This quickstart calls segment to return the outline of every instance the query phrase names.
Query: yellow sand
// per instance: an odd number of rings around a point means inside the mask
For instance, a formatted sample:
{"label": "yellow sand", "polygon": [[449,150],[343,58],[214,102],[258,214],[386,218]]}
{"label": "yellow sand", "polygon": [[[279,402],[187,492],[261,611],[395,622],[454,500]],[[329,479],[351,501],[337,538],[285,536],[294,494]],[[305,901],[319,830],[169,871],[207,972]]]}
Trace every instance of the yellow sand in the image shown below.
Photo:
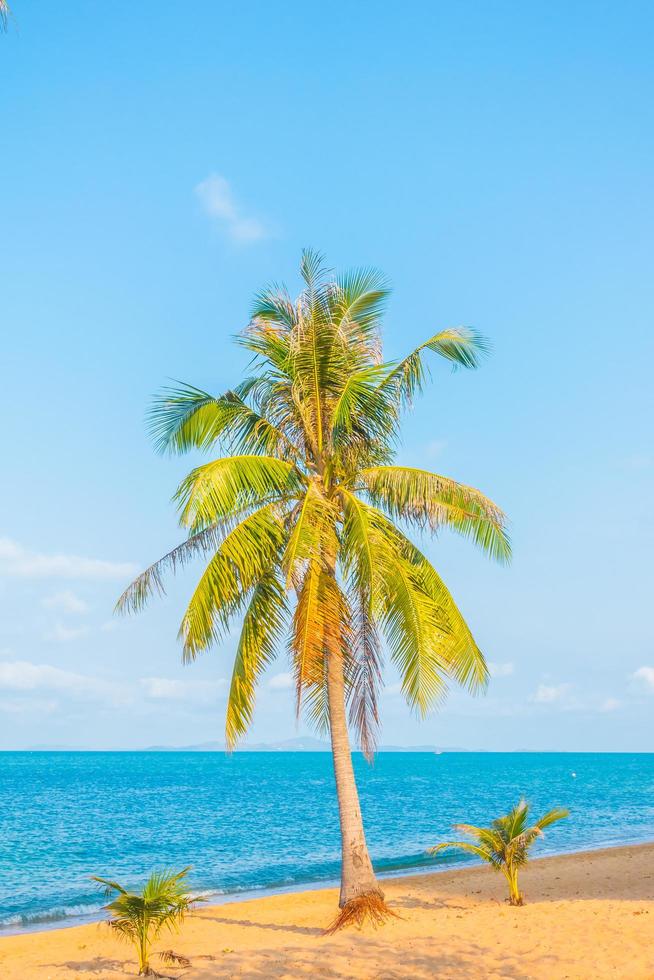
{"label": "yellow sand", "polygon": [[[377,930],[351,931],[327,938],[320,934],[335,912],[337,896],[333,889],[289,894],[204,908],[188,919],[180,934],[165,939],[162,944],[190,957],[193,965],[182,972],[161,966],[161,972],[191,980],[222,978],[376,978],[484,978],[544,978],[654,980],[654,844],[536,860],[522,875],[528,905],[513,909],[504,902],[503,878],[484,868],[396,879],[383,883],[389,902],[402,917]],[[1,938],[0,943],[0,977],[4,980],[54,980],[92,977],[116,980],[136,974],[130,949],[118,943],[104,926],[94,925]]]}

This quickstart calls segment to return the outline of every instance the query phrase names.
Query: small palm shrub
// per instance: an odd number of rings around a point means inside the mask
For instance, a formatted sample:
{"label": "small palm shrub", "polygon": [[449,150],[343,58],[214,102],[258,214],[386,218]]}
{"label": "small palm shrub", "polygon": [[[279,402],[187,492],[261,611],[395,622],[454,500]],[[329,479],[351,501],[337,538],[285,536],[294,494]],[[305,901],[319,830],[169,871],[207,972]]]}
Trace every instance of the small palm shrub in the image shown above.
{"label": "small palm shrub", "polygon": [[[169,871],[153,872],[140,893],[129,891],[117,882],[96,876],[91,879],[104,887],[106,896],[115,898],[104,908],[111,914],[108,924],[124,941],[132,944],[137,951],[139,975],[158,976],[149,963],[153,943],[164,929],[177,929],[191,907],[202,899],[187,894],[184,880],[190,868],[174,873]],[[170,961],[172,950],[159,954],[165,961]]]}
{"label": "small palm shrub", "polygon": [[568,810],[559,808],[553,809],[529,826],[529,805],[522,799],[508,814],[493,821],[490,827],[481,827],[465,824],[458,824],[453,828],[474,839],[478,843],[460,842],[443,842],[429,849],[428,853],[433,854],[450,847],[454,847],[476,855],[489,864],[496,870],[503,873],[509,885],[509,903],[514,906],[519,906],[525,903],[518,884],[518,873],[520,868],[527,863],[529,850],[542,833],[545,828],[569,815]]}

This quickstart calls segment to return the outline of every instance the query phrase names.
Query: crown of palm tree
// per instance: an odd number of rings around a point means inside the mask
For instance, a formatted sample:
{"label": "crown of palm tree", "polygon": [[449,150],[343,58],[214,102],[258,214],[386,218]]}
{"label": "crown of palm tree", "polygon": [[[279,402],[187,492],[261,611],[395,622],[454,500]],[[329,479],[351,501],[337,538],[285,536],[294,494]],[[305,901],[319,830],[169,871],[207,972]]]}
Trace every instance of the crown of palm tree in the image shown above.
{"label": "crown of palm tree", "polygon": [[177,453],[220,446],[225,455],[193,470],[182,482],[175,497],[188,539],[141,574],[118,601],[120,610],[139,610],[152,594],[164,592],[163,575],[200,555],[210,559],[190,600],[179,631],[186,661],[223,639],[234,617],[244,617],[227,706],[226,737],[230,747],[245,733],[252,717],[257,679],[287,641],[295,678],[298,710],[303,703],[317,726],[326,725],[326,663],[331,651],[342,656],[351,722],[367,755],[373,751],[378,727],[378,698],[382,666],[381,635],[402,678],[402,689],[409,704],[422,714],[444,695],[448,677],[475,691],[487,683],[486,663],[451,595],[429,561],[402,529],[436,532],[445,526],[470,539],[496,560],[509,560],[510,550],[503,512],[479,491],[425,470],[393,465],[402,413],[425,382],[424,353],[431,350],[457,367],[475,368],[486,349],[485,341],[469,327],[441,330],[400,362],[388,363],[382,359],[380,323],[389,291],[384,278],[370,269],[332,277],[316,252],[304,252],[300,267],[305,289],[294,302],[285,288],[268,288],[256,298],[249,325],[237,341],[253,355],[252,372],[237,388],[217,397],[186,384],[163,390],[149,416],[157,449]]}

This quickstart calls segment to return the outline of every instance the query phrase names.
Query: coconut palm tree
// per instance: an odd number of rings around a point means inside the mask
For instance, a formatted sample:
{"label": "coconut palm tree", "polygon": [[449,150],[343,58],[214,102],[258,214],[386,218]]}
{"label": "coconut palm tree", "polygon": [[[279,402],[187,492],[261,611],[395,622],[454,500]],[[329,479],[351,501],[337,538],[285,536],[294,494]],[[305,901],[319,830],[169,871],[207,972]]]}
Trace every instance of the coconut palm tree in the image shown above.
{"label": "coconut palm tree", "polygon": [[519,906],[525,903],[518,884],[518,873],[520,868],[527,863],[530,849],[546,827],[568,816],[569,810],[559,808],[551,810],[533,824],[528,827],[529,805],[522,799],[508,814],[493,821],[491,827],[481,827],[465,824],[458,824],[453,828],[477,840],[476,844],[465,842],[444,842],[429,849],[429,853],[435,854],[446,848],[454,847],[475,855],[491,865],[494,869],[503,873],[509,885],[509,903],[514,906]]}
{"label": "coconut palm tree", "polygon": [[[141,892],[130,892],[117,882],[95,876],[91,879],[103,885],[107,897],[116,896],[105,908],[110,914],[109,927],[123,939],[135,947],[138,958],[139,975],[158,976],[149,963],[153,943],[164,929],[175,929],[179,927],[186,913],[200,898],[191,896],[186,892],[184,879],[190,869],[188,867],[177,873],[166,871],[152,873]],[[158,954],[166,962],[187,962],[185,957],[180,957],[168,950]]]}
{"label": "coconut palm tree", "polygon": [[164,592],[163,575],[199,555],[209,559],[179,627],[185,662],[222,640],[234,616],[244,616],[227,705],[226,741],[233,748],[252,720],[257,682],[286,639],[295,679],[297,710],[304,706],[311,721],[331,736],[342,840],[341,922],[386,911],[366,845],[351,757],[347,717],[366,756],[373,752],[378,728],[378,697],[382,676],[381,635],[401,676],[403,694],[420,715],[442,699],[449,678],[476,692],[487,683],[486,663],[449,591],[427,558],[406,535],[402,526],[434,532],[446,527],[470,539],[496,560],[507,561],[511,551],[501,510],[477,490],[422,469],[393,464],[401,414],[425,382],[424,354],[432,351],[456,367],[475,368],[487,344],[469,328],[443,329],[399,362],[389,363],[382,359],[380,323],[388,293],[386,281],[375,271],[361,270],[334,277],[325,270],[320,255],[309,251],[301,257],[302,294],[294,302],[285,288],[269,287],[256,297],[249,324],[237,341],[253,358],[250,374],[235,388],[217,397],[186,384],[164,390],[155,400],[149,421],[157,450],[177,453],[221,447],[225,455],[192,470],[181,484],[175,497],[188,539],[141,574],[118,600],[119,611],[138,611],[151,595]]}

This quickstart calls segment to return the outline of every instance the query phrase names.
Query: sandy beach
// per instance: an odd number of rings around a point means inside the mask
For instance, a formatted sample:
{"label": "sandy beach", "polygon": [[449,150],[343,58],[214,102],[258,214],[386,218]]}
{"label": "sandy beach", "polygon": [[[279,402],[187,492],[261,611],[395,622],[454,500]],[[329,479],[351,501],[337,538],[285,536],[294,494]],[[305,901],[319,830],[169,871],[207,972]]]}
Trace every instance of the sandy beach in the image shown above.
{"label": "sandy beach", "polygon": [[[384,884],[388,900],[400,917],[379,930],[349,931],[330,938],[322,935],[336,908],[336,891],[329,889],[273,896],[245,902],[202,907],[188,919],[179,935],[164,936],[158,948],[171,948],[191,959],[191,966],[181,971],[161,966],[161,973],[193,980],[321,977],[342,980],[349,978],[494,978],[571,978],[654,979],[654,844],[627,847],[535,860],[522,876],[527,905],[513,909],[504,902],[503,879],[484,867],[388,880]],[[92,977],[116,980],[137,974],[130,950],[114,940],[106,926],[98,924],[0,938],[0,975],[7,980],[69,980]]]}

